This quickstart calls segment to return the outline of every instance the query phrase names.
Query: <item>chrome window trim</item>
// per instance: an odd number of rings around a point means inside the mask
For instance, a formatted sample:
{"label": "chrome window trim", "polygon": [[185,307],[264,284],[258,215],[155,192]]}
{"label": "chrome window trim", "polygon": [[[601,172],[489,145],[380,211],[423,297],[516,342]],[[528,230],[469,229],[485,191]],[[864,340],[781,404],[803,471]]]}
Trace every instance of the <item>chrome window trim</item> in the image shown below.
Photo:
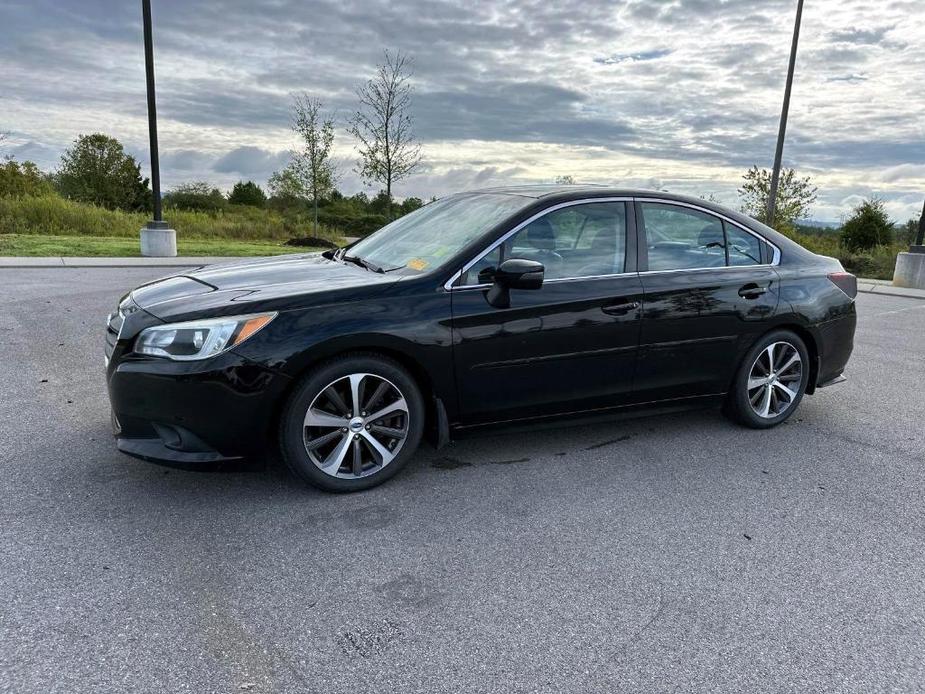
{"label": "chrome window trim", "polygon": [[[544,209],[530,217],[507,232],[451,276],[443,285],[444,289],[448,291],[481,288],[491,286],[491,284],[469,285],[454,288],[453,283],[459,279],[461,275],[513,235],[537,219],[560,209],[577,205],[593,203],[614,202],[632,203],[634,198],[625,196],[609,197],[587,198],[563,202]],[[560,278],[547,280],[543,283],[560,280],[589,279],[589,276],[579,278]],[[594,276],[597,278],[636,273],[617,273],[613,275]],[[630,211],[626,210],[627,216]]]}
{"label": "chrome window trim", "polygon": [[[642,273],[634,272],[624,272],[602,275],[592,275],[586,276],[548,279],[543,282],[544,286],[548,284],[578,281],[591,281],[621,277],[636,276]],[[451,288],[451,291],[461,291],[478,289],[483,290],[494,286],[490,283],[483,283],[481,284],[456,286]]]}
{"label": "chrome window trim", "polygon": [[453,286],[463,273],[513,235],[537,219],[559,209],[571,206],[599,202],[654,203],[688,208],[720,219],[738,228],[770,246],[773,251],[772,262],[750,265],[727,265],[716,267],[687,268],[616,273],[605,275],[546,279],[543,284],[569,281],[592,280],[632,275],[642,275],[683,272],[689,272],[772,267],[779,265],[781,257],[781,252],[778,246],[763,236],[724,214],[716,212],[708,208],[682,201],[660,198],[636,198],[624,197],[587,198],[564,202],[545,209],[532,216],[506,233],[451,276],[444,284],[444,290],[452,291],[484,289],[493,285],[486,283],[473,285]]}

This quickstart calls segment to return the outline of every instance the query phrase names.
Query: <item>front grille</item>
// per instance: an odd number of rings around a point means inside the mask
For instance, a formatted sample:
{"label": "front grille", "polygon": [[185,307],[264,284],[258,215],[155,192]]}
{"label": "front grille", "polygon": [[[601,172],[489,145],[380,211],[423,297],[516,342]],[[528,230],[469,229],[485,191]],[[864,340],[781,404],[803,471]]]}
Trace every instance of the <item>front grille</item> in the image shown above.
{"label": "front grille", "polygon": [[109,315],[107,323],[105,353],[106,359],[109,360],[112,355],[119,337],[120,332],[124,321],[124,317],[121,311],[117,311]]}

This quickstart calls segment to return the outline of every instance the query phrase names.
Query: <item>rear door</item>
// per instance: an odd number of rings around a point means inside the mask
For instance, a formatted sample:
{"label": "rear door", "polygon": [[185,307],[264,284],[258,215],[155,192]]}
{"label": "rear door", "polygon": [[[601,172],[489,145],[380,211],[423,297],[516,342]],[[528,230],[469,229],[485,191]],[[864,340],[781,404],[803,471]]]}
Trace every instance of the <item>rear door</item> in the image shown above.
{"label": "rear door", "polygon": [[[631,396],[641,313],[642,289],[635,267],[636,257],[634,219],[631,201],[609,200],[564,204],[542,213],[514,229],[463,270],[452,290],[454,357],[460,411],[466,423],[501,421],[610,406],[627,402]],[[524,258],[542,262],[546,269],[544,285],[538,290],[510,290],[510,308],[497,308],[489,304],[486,297],[494,268],[508,258]]]}
{"label": "rear door", "polygon": [[638,199],[636,203],[640,274],[645,296],[635,388],[635,400],[646,401],[712,394],[726,392],[742,354],[758,335],[766,330],[766,323],[776,312],[779,296],[779,278],[772,265],[773,249],[766,241],[730,220],[721,218],[707,210],[684,203]]}

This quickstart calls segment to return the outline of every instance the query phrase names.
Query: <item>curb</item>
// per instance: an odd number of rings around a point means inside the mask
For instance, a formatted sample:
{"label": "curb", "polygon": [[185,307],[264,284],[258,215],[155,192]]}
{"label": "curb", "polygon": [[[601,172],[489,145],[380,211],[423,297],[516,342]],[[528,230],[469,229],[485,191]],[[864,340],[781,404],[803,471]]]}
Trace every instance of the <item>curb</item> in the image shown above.
{"label": "curb", "polygon": [[150,257],[0,257],[0,269],[39,268],[117,268],[134,267],[138,268],[149,267],[191,267],[242,260],[247,257],[224,257],[189,256],[185,257],[156,258]]}
{"label": "curb", "polygon": [[888,280],[880,280],[857,278],[858,292],[890,296],[921,299],[925,299],[925,289],[908,288],[893,286]]}

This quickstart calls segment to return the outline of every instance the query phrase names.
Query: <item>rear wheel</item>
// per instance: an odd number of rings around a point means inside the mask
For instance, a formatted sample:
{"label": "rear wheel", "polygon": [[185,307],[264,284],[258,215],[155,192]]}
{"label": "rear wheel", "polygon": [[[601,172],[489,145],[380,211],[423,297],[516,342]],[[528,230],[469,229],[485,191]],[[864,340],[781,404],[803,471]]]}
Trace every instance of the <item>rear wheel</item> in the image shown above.
{"label": "rear wheel", "polygon": [[363,490],[378,485],[395,475],[407,462],[417,448],[423,431],[424,408],[420,392],[411,376],[396,362],[380,356],[357,355],[340,358],[325,364],[308,375],[292,395],[284,411],[280,427],[280,450],[289,468],[312,485],[330,491],[346,492]]}
{"label": "rear wheel", "polygon": [[736,375],[732,390],[729,394],[728,409],[731,416],[742,424],[754,428],[770,428],[785,421],[796,409],[805,392],[810,372],[808,351],[800,337],[789,331],[782,330],[772,332],[759,340],[746,355]]}

